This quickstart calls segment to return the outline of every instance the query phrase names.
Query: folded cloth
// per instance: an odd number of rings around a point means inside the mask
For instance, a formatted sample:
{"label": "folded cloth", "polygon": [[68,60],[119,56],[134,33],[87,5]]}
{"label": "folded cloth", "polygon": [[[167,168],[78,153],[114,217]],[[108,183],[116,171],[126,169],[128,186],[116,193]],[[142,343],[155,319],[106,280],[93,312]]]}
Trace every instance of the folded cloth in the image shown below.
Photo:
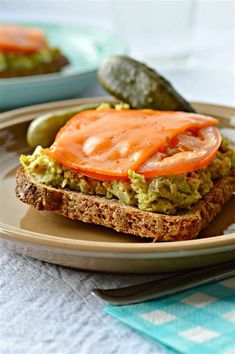
{"label": "folded cloth", "polygon": [[235,354],[235,277],[218,282],[215,282],[205,286],[201,286],[181,293],[158,300],[149,301],[144,303],[124,306],[108,306],[105,311],[158,343],[169,353],[212,354]]}

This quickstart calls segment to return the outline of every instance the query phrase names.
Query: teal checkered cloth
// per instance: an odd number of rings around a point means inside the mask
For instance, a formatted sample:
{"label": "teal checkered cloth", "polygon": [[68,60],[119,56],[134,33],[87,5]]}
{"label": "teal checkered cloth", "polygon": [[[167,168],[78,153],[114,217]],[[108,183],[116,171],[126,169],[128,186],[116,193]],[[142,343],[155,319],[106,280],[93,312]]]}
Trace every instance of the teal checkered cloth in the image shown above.
{"label": "teal checkered cloth", "polygon": [[104,310],[111,315],[149,337],[165,348],[168,353],[213,354],[235,354],[235,277],[200,287],[161,299],[138,304],[118,307],[119,306],[109,306]]}

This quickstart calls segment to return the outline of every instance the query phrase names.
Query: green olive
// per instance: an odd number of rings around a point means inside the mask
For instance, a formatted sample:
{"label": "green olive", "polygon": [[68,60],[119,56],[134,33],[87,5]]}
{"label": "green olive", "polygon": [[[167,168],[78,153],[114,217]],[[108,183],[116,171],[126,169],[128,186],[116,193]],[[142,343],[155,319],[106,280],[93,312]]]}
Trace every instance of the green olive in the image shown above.
{"label": "green olive", "polygon": [[45,114],[38,117],[31,122],[28,128],[27,135],[27,142],[29,146],[34,147],[39,145],[43,147],[47,147],[52,144],[59,129],[65,125],[68,120],[76,114],[86,110],[92,109],[96,109],[99,104],[93,105],[82,105],[72,109],[58,111],[51,113]]}

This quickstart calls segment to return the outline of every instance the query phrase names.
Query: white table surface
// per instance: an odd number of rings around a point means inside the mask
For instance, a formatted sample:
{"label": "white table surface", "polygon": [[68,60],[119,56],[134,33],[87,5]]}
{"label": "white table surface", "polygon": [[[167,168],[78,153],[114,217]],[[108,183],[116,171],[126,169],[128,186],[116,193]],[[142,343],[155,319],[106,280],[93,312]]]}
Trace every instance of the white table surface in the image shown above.
{"label": "white table surface", "polygon": [[[1,271],[0,284],[0,354],[7,354],[71,354],[75,353],[84,354],[124,354],[147,354],[163,352],[157,345],[104,313],[103,308],[105,304],[91,295],[90,290],[95,287],[113,287],[126,285],[156,278],[156,275],[121,275],[90,273],[53,265],[15,254],[5,249],[0,249],[0,267]],[[195,51],[195,65],[186,69],[176,69],[166,72],[168,77],[185,97],[191,100],[216,103],[230,105],[235,104],[234,59],[233,35],[231,31],[226,31],[218,33],[202,30],[196,41]],[[104,92],[96,84],[81,95],[84,97],[103,96]]]}

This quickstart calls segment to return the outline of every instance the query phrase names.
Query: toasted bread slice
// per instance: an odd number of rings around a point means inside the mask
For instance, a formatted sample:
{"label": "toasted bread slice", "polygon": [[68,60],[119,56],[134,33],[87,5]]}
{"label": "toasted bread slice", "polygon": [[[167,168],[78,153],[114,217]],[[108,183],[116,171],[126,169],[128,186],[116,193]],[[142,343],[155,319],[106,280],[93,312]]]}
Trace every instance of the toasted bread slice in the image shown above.
{"label": "toasted bread slice", "polygon": [[131,234],[137,236],[150,238],[154,241],[170,241],[187,240],[196,238],[200,231],[207,226],[212,219],[220,212],[223,206],[230,198],[235,188],[235,176],[229,176],[217,181],[211,191],[203,198],[199,201],[191,211],[181,215],[173,216],[143,211],[135,207],[128,206],[114,199],[110,200],[94,195],[89,195],[78,192],[60,189],[56,189],[39,183],[35,181],[25,172],[24,168],[20,167],[17,172],[16,189],[16,195],[22,201],[39,210],[52,211],[74,220],[79,220],[88,223],[92,223],[112,228],[119,232]]}

